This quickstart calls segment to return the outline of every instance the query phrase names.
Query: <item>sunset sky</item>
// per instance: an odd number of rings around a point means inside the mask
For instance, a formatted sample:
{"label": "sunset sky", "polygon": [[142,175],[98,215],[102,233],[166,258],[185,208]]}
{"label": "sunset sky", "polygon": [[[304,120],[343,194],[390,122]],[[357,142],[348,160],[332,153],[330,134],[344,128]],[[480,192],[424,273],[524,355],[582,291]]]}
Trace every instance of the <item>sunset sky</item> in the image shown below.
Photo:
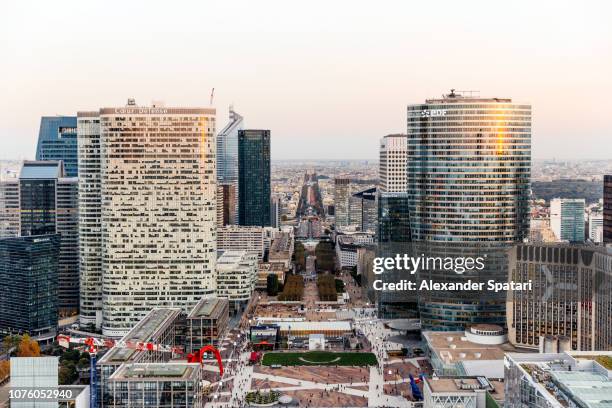
{"label": "sunset sky", "polygon": [[124,105],[129,96],[142,106],[161,99],[169,106],[207,106],[213,86],[219,128],[226,123],[230,103],[245,118],[248,127],[272,130],[272,159],[377,159],[379,137],[389,133],[406,133],[406,105],[448,92],[450,88],[480,91],[481,96],[504,97],[533,104],[533,158],[612,158],[612,2],[606,1],[377,1],[155,1],[60,1],[7,1],[0,8],[0,159],[34,158],[40,115],[73,114],[77,111]]}

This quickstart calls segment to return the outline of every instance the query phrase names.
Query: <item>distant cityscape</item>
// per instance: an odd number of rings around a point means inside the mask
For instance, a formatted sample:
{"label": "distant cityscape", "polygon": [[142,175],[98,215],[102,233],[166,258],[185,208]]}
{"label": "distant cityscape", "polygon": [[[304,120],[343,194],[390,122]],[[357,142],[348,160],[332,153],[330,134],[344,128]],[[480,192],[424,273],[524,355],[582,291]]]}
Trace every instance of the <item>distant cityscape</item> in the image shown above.
{"label": "distant cityscape", "polygon": [[[56,394],[48,403],[55,407],[245,407],[274,406],[347,407],[612,407],[612,160],[532,160],[532,106],[508,98],[472,96],[453,91],[406,107],[406,133],[382,135],[371,150],[378,160],[271,160],[275,130],[247,128],[249,115],[229,107],[229,121],[219,127],[219,112],[213,107],[168,107],[159,102],[146,107],[129,98],[125,105],[41,118],[35,158],[0,162],[0,336],[0,402],[16,407],[39,406],[16,391],[47,388]],[[377,260],[404,256],[464,260],[467,270],[457,273],[440,266],[411,272],[394,267],[382,275],[374,270]],[[531,289],[489,293],[451,288],[489,280],[511,287],[519,283]],[[412,280],[426,280],[451,289],[410,293],[396,289]],[[468,267],[466,259],[487,259],[478,271]]]}

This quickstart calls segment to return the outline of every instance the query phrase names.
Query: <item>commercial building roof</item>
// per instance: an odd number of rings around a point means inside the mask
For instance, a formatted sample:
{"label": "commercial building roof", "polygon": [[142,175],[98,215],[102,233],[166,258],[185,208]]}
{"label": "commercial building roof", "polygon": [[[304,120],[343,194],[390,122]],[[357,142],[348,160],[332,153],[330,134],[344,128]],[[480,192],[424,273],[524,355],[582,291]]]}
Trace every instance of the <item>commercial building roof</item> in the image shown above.
{"label": "commercial building roof", "polygon": [[494,345],[475,343],[468,340],[465,336],[465,332],[437,332],[427,331],[422,333],[427,342],[429,348],[438,355],[439,358],[448,364],[457,363],[461,361],[477,360],[498,360],[503,361],[506,352],[515,352],[516,350],[511,344],[507,343],[499,345]]}
{"label": "commercial building roof", "polygon": [[171,381],[184,380],[197,380],[200,367],[200,363],[175,362],[167,363],[145,363],[125,364],[112,374],[108,381],[128,381],[132,380],[141,381],[156,381],[167,380]]}
{"label": "commercial building roof", "polygon": [[266,321],[266,324],[273,324],[278,325],[281,331],[310,331],[315,332],[319,331],[322,333],[331,331],[338,332],[336,331],[348,332],[352,330],[351,322],[345,321],[276,321],[274,322]]}
{"label": "commercial building roof", "polygon": [[220,318],[224,309],[228,305],[229,301],[227,299],[223,299],[210,297],[206,297],[201,299],[191,311],[187,317],[188,319],[193,318],[203,318],[216,319]]}
{"label": "commercial building roof", "polygon": [[63,176],[63,166],[61,161],[27,161],[23,163],[20,174],[20,179],[55,179]]}

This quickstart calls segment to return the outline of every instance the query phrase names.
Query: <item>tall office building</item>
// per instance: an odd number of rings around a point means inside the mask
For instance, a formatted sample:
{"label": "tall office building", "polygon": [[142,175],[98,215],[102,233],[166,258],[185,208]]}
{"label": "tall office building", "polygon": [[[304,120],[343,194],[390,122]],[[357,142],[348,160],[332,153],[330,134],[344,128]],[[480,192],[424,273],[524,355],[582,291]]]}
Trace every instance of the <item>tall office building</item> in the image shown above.
{"label": "tall office building", "polygon": [[0,183],[0,220],[5,220],[5,227],[0,229],[0,237],[19,236],[33,236],[51,234],[59,234],[61,238],[58,271],[58,284],[57,291],[60,314],[65,315],[76,313],[79,307],[79,263],[78,240],[78,182],[76,177],[64,177],[63,161],[25,161],[22,166],[18,178]]}
{"label": "tall office building", "polygon": [[607,244],[612,243],[612,175],[604,175],[603,202],[603,242]]}
{"label": "tall office building", "polygon": [[281,220],[282,200],[278,194],[274,194],[271,199],[271,226],[275,228],[279,228],[281,224]]}
{"label": "tall office building", "polygon": [[378,227],[377,234],[379,242],[391,243],[395,242],[410,243],[410,230],[407,193],[407,153],[408,139],[406,135],[401,134],[385,135],[380,141],[379,179],[378,190]]}
{"label": "tall office building", "polygon": [[356,193],[351,195],[349,202],[350,223],[358,226],[361,231],[367,231],[376,233],[377,229],[378,217],[377,188],[373,187]]}
{"label": "tall office building", "polygon": [[407,136],[402,134],[385,135],[380,141],[379,174],[379,183],[378,187],[381,192],[400,193],[406,192],[407,172]]}
{"label": "tall office building", "polygon": [[[429,99],[423,104],[409,105],[407,109],[407,197],[412,241],[453,256],[468,256],[489,251],[486,267],[475,279],[491,279],[498,275],[505,276],[507,264],[503,249],[508,244],[521,241],[529,234],[529,195],[531,144],[531,105],[512,103],[512,99],[469,97],[452,92],[439,99]],[[429,292],[419,299],[423,327],[433,328],[460,329],[475,322],[505,324],[505,299],[487,298],[483,292],[477,298],[473,294],[445,292]],[[463,278],[453,272],[436,278],[443,280]]]}
{"label": "tall office building", "polygon": [[245,226],[271,226],[271,220],[271,173],[270,150],[270,130],[259,130],[250,129],[238,131],[238,158],[239,165],[238,202],[239,224]]}
{"label": "tall office building", "polygon": [[77,126],[77,118],[72,116],[46,116],[41,118],[36,156],[36,160],[52,160],[56,161],[61,160],[64,162],[65,172],[67,177],[78,177]]}
{"label": "tall office building", "polygon": [[590,213],[588,219],[588,231],[589,239],[596,243],[599,243],[603,242],[603,215],[600,213]]}
{"label": "tall office building", "polygon": [[4,180],[0,180],[0,238],[3,237],[20,236],[20,216],[19,181],[18,177],[12,177]]}
{"label": "tall office building", "polygon": [[80,306],[79,325],[84,326],[93,325],[100,330],[102,323],[102,244],[101,199],[100,134],[100,119],[98,110],[93,112],[77,112],[78,153],[79,157],[79,241],[80,295]]}
{"label": "tall office building", "polygon": [[564,244],[521,244],[511,249],[509,256],[509,281],[524,284],[531,284],[531,290],[517,290],[508,292],[507,303],[507,316],[508,336],[511,343],[518,347],[542,350],[544,340],[551,336],[564,338],[571,350],[609,350],[612,346],[612,258],[612,253],[601,247]]}
{"label": "tall office building", "polygon": [[[216,246],[215,109],[193,108],[140,107],[131,99],[125,107],[101,108],[97,115],[92,113],[79,114],[79,130],[83,129],[81,166],[90,168],[87,180],[94,191],[99,184],[101,201],[93,200],[80,204],[89,218],[83,223],[91,230],[82,244],[86,262],[94,269],[85,271],[84,278],[96,283],[101,281],[94,268],[101,263],[102,330],[105,335],[122,336],[153,307],[179,307],[186,311],[216,286]],[[92,292],[87,301],[95,309],[99,292]],[[88,310],[88,322],[96,319],[96,310]],[[90,261],[97,247],[102,260]],[[94,212],[100,210],[99,225]],[[84,286],[91,288],[94,283],[84,282]],[[99,125],[99,135],[94,134]]]}
{"label": "tall office building", "polygon": [[351,186],[350,179],[346,178],[336,178],[334,181],[334,200],[335,222],[336,228],[341,228],[350,225],[350,208]]}
{"label": "tall office building", "polygon": [[[234,185],[235,197],[238,198],[238,174],[239,164],[238,141],[238,132],[243,129],[244,123],[243,117],[236,112],[230,106],[229,115],[230,122],[217,134],[217,182],[221,185]],[[230,223],[235,224],[238,219],[238,207],[239,203],[237,199],[233,201],[234,207],[229,217],[233,221]]]}
{"label": "tall office building", "polygon": [[15,333],[28,333],[41,339],[48,339],[54,337],[58,322],[58,299],[57,295],[58,275],[58,263],[60,251],[60,237],[57,233],[48,235],[0,238],[0,333],[4,334]]}
{"label": "tall office building", "polygon": [[550,220],[551,228],[557,239],[570,242],[584,242],[585,234],[585,199],[577,199],[555,198],[550,201]]}

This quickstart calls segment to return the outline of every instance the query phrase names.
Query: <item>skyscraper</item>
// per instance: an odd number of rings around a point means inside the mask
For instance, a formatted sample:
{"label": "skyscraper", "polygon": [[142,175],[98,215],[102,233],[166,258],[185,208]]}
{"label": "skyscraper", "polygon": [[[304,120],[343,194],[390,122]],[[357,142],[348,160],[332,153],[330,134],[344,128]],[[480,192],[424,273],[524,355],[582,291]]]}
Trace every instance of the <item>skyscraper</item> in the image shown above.
{"label": "skyscraper", "polygon": [[607,244],[612,242],[612,175],[605,175],[604,178],[603,201],[603,242]]}
{"label": "skyscraper", "polygon": [[79,241],[80,295],[80,310],[79,323],[82,327],[92,324],[100,330],[102,323],[102,258],[101,189],[100,135],[100,122],[99,111],[93,112],[77,112],[78,150],[79,162]]}
{"label": "skyscraper", "polygon": [[585,234],[585,199],[577,199],[555,198],[550,201],[550,220],[551,228],[557,239],[570,242],[584,242]]}
{"label": "skyscraper", "polygon": [[271,220],[271,173],[270,150],[270,130],[239,130],[238,136],[239,168],[239,181],[238,189],[239,203],[238,207],[239,215],[239,224],[245,226],[271,226]]}
{"label": "skyscraper", "polygon": [[48,235],[0,238],[0,305],[0,333],[4,334],[15,333],[28,333],[33,336],[38,336],[46,339],[54,337],[58,321],[58,298],[57,294],[58,276],[58,266],[60,237],[57,233]]}
{"label": "skyscraper", "polygon": [[[407,197],[412,241],[425,244],[444,243],[442,249],[461,252],[465,256],[488,248],[492,251],[479,277],[491,279],[497,274],[505,275],[507,262],[503,249],[505,245],[521,241],[528,235],[529,225],[528,205],[531,151],[531,105],[512,103],[512,99],[469,97],[452,92],[439,99],[428,99],[425,104],[408,105],[407,148]],[[433,292],[419,299],[423,327],[460,329],[474,322],[505,324],[504,303],[502,298],[486,299],[484,292],[477,297],[461,293]],[[455,279],[459,276],[444,276],[440,279]]]}
{"label": "skyscraper", "polygon": [[340,228],[348,226],[350,223],[350,204],[349,202],[351,194],[351,186],[350,179],[346,178],[334,178],[334,200],[335,222],[336,228]]}
{"label": "skyscraper", "polygon": [[72,116],[46,116],[41,118],[36,156],[36,160],[62,160],[64,163],[66,177],[74,177],[78,176],[77,130],[77,118]]}
{"label": "skyscraper", "polygon": [[402,243],[410,242],[410,225],[407,194],[407,136],[402,134],[385,135],[380,141],[379,179],[378,190],[378,228],[377,233],[379,242],[391,243],[395,242]]}
{"label": "skyscraper", "polygon": [[[238,170],[239,164],[238,155],[238,132],[243,129],[244,121],[243,117],[237,113],[230,106],[229,114],[230,122],[218,133],[217,140],[217,182],[221,185],[234,185],[235,197],[238,197]],[[229,217],[232,224],[236,224],[238,217],[238,200],[233,201],[234,207]]]}
{"label": "skyscraper", "polygon": [[272,196],[271,201],[271,226],[279,229],[281,222],[281,213],[282,201],[280,196],[277,194]]}
{"label": "skyscraper", "polygon": [[378,216],[377,189],[375,187],[360,191],[351,195],[349,202],[350,223],[358,226],[361,231],[367,231],[376,233],[377,229]]}
{"label": "skyscraper", "polygon": [[56,234],[60,235],[60,246],[57,289],[57,306],[62,315],[76,313],[79,307],[79,267],[78,236],[78,182],[76,177],[64,177],[63,161],[27,161],[23,163],[18,179],[0,182],[0,220],[7,220],[6,228],[0,228],[0,237],[17,236],[34,236]]}
{"label": "skyscraper", "polygon": [[[125,107],[103,108],[99,110],[99,157],[96,153],[96,114],[80,114],[79,130],[83,129],[81,166],[91,169],[87,179],[94,191],[99,180],[101,202],[94,200],[81,206],[89,218],[86,222],[91,231],[83,245],[87,258],[82,259],[95,269],[86,271],[83,278],[98,282],[95,267],[101,261],[102,305],[102,328],[105,335],[122,336],[153,307],[179,307],[186,311],[215,287],[216,265],[215,138],[215,109],[192,108],[139,107],[131,99]],[[98,245],[96,233],[100,234],[100,261],[90,262]],[[95,309],[98,293],[92,292],[87,305]],[[88,310],[88,320],[95,319],[96,310]],[[100,209],[99,225],[94,213],[96,208]],[[93,283],[83,282],[90,290]]]}
{"label": "skyscraper", "polygon": [[402,193],[406,192],[407,150],[407,136],[401,134],[385,135],[380,141],[379,180],[379,190],[382,192],[388,192],[393,193],[397,192]]}

